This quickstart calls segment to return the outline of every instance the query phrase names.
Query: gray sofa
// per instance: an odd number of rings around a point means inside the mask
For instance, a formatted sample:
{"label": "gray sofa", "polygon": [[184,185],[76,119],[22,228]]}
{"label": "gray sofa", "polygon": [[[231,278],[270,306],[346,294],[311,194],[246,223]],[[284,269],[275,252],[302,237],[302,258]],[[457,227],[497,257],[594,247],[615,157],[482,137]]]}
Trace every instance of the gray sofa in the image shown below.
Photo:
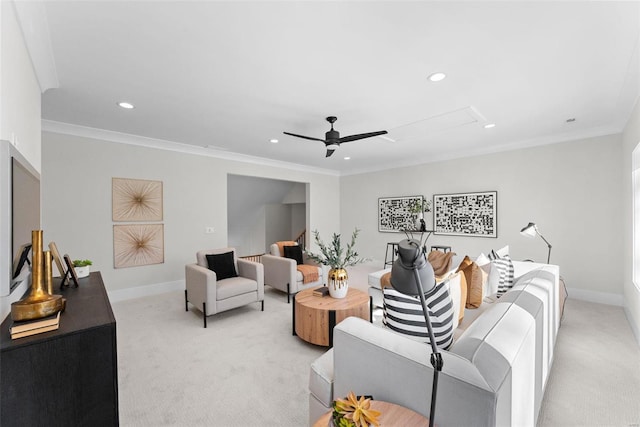
{"label": "gray sofa", "polygon": [[[555,342],[560,322],[559,297],[559,270],[558,266],[520,262],[514,262],[516,277],[513,288],[493,303],[484,303],[480,314],[457,339],[448,351],[442,351],[444,366],[440,376],[435,421],[438,426],[535,426],[553,360]],[[429,417],[433,369],[429,361],[430,347],[357,318],[348,318],[334,328],[334,347],[313,362],[310,373],[309,418],[311,424],[330,408],[332,401],[353,391],[357,395],[371,395],[376,399],[396,403]]]}

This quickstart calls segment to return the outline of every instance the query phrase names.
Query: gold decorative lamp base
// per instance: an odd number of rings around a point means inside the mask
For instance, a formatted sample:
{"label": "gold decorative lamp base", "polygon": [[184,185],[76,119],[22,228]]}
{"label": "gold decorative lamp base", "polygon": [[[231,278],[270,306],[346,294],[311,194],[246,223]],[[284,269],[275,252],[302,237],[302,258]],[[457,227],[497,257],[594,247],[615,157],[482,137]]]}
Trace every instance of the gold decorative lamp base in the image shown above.
{"label": "gold decorative lamp base", "polygon": [[45,294],[36,296],[30,295],[24,299],[11,304],[11,316],[14,321],[20,321],[38,319],[52,315],[64,310],[65,306],[65,299],[60,295],[52,295]]}
{"label": "gold decorative lamp base", "polygon": [[[52,275],[51,256],[49,252],[43,253],[42,248],[43,233],[42,230],[32,230],[32,282],[30,295],[21,300],[11,304],[11,316],[14,321],[32,320],[49,316],[55,314],[60,311],[64,310],[66,300],[60,295],[56,295],[50,294]],[[47,258],[43,261],[43,255]]]}

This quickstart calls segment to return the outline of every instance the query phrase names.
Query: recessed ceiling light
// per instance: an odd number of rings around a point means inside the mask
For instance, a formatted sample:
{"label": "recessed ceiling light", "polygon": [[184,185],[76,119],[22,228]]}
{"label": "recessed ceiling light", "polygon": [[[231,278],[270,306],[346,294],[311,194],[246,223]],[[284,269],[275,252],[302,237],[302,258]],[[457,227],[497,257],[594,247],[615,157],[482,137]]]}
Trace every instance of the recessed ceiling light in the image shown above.
{"label": "recessed ceiling light", "polygon": [[270,139],[269,142],[274,143],[274,144],[279,142],[279,140],[277,139]]}
{"label": "recessed ceiling light", "polygon": [[118,102],[120,103],[116,104],[122,108],[127,109],[133,109],[134,107],[134,105],[130,103],[126,102]]}
{"label": "recessed ceiling light", "polygon": [[348,156],[347,156],[343,158],[345,159],[343,160],[349,160],[352,158]]}
{"label": "recessed ceiling light", "polygon": [[494,128],[496,126],[495,123],[487,123],[489,124],[485,124],[484,127],[486,129]]}
{"label": "recessed ceiling light", "polygon": [[432,74],[428,77],[429,80],[433,82],[437,82],[442,80],[447,76],[443,73],[441,72],[437,72]]}

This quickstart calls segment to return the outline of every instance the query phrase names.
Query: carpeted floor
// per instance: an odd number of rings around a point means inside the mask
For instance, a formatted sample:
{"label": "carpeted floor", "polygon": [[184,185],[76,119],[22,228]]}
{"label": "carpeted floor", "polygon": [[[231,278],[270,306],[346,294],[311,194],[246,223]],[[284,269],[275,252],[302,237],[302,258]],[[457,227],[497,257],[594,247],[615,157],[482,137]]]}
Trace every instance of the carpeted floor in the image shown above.
{"label": "carpeted floor", "polygon": [[[189,312],[185,312],[182,292],[174,292],[114,303],[113,308],[117,321],[120,421],[122,426],[306,426],[308,422],[308,384],[309,366],[325,349],[304,342],[291,334],[291,308],[283,294],[267,287],[264,313],[258,303],[209,317],[207,330],[202,327],[202,314],[190,306]],[[569,299],[556,347],[556,356],[539,419],[538,426],[640,426],[640,352],[621,308],[590,303]],[[352,275],[349,282],[361,282],[366,290],[366,270]]]}

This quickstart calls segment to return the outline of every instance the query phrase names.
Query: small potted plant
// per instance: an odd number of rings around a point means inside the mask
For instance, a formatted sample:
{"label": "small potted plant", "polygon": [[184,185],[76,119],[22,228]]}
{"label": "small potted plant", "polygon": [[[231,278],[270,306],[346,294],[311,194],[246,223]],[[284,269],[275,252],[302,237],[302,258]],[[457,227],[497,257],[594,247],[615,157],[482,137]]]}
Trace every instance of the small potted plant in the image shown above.
{"label": "small potted plant", "polygon": [[333,425],[337,427],[368,427],[380,425],[378,418],[381,414],[380,412],[371,408],[371,399],[362,396],[358,399],[351,391],[346,399],[338,399],[334,401],[332,406],[333,410],[332,417]]}
{"label": "small potted plant", "polygon": [[90,266],[92,265],[92,261],[87,259],[83,260],[74,260],[73,263],[74,269],[78,278],[81,278],[89,276],[90,272]]}
{"label": "small potted plant", "polygon": [[334,232],[330,245],[326,245],[321,239],[318,231],[314,230],[313,232],[316,243],[320,249],[320,255],[309,251],[305,251],[307,256],[314,261],[320,264],[329,266],[331,268],[328,273],[327,282],[329,289],[330,296],[334,298],[342,298],[346,297],[348,289],[348,275],[345,267],[356,265],[366,260],[360,257],[354,248],[359,231],[356,227],[352,235],[351,242],[346,246],[346,253],[341,243],[341,235]]}

